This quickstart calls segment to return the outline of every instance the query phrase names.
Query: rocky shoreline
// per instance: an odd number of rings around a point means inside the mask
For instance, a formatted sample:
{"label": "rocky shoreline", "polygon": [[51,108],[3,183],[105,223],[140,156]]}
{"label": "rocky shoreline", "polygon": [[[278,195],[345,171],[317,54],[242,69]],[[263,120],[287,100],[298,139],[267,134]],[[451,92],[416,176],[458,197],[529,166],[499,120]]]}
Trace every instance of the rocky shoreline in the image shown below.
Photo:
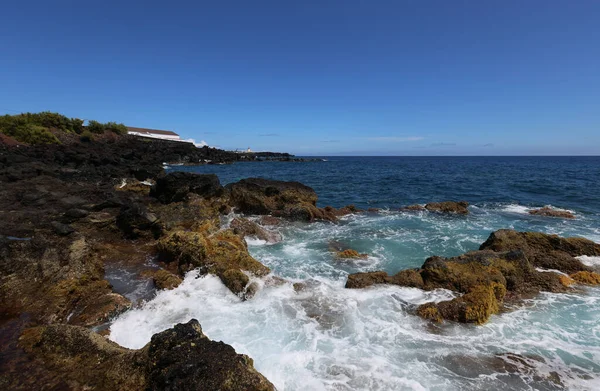
{"label": "rocky shoreline", "polygon": [[[142,140],[127,136],[104,135],[89,143],[72,137],[59,145],[30,146],[0,142],[0,281],[0,348],[2,352],[0,386],[6,389],[174,389],[273,390],[274,386],[254,369],[252,359],[236,353],[230,345],[208,340],[195,319],[155,335],[147,346],[139,350],[124,349],[99,334],[114,317],[135,305],[108,282],[105,268],[118,262],[134,266],[159,289],[171,289],[177,286],[186,272],[193,269],[216,275],[241,300],[250,300],[259,288],[251,278],[267,278],[271,284],[285,283],[249,254],[244,237],[256,237],[271,243],[282,239],[269,228],[286,220],[306,222],[325,221],[335,223],[339,217],[353,213],[377,213],[377,209],[364,212],[351,206],[318,208],[316,191],[300,183],[248,178],[223,187],[216,176],[177,172],[165,175],[161,163],[198,161],[227,162],[240,156],[208,148],[193,149],[181,143]],[[600,284],[600,275],[576,259],[577,255],[600,256],[600,245],[589,240],[507,230],[494,231],[479,250],[451,258],[430,257],[421,268],[401,271],[393,276],[380,272],[350,274],[346,288],[365,288],[377,284],[391,284],[429,289],[446,288],[459,295],[451,301],[424,304],[413,310],[415,314],[435,322],[448,321],[481,324],[510,304],[542,291],[567,292],[582,284]],[[447,201],[406,207],[405,211],[467,215],[469,203]],[[332,250],[338,258],[365,258],[369,256],[333,243]],[[221,219],[232,212],[263,216],[258,222],[238,217],[225,228]]]}

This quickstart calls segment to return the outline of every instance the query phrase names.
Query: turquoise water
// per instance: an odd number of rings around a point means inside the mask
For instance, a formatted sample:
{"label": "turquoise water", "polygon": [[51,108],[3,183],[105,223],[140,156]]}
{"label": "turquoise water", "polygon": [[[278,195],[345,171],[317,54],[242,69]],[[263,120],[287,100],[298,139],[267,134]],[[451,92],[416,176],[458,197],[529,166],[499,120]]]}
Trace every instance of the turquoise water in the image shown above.
{"label": "turquoise water", "polygon": [[[481,327],[450,324],[434,326],[410,314],[411,306],[434,300],[447,300],[454,295],[447,291],[424,292],[418,289],[382,286],[364,290],[344,290],[347,273],[382,269],[392,273],[405,268],[419,266],[430,255],[454,256],[477,248],[495,229],[508,228],[581,236],[600,242],[600,158],[328,158],[327,162],[295,163],[255,163],[220,166],[184,167],[199,172],[216,172],[224,183],[252,176],[301,181],[315,188],[321,203],[338,207],[352,202],[360,207],[384,207],[382,212],[347,216],[338,223],[288,224],[278,228],[285,240],[272,246],[258,240],[248,240],[251,254],[290,282],[273,287],[265,280],[256,281],[264,288],[252,299],[243,303],[212,276],[199,278],[192,272],[175,291],[161,292],[141,308],[124,313],[112,326],[111,339],[130,347],[140,347],[149,341],[151,334],[196,317],[210,338],[225,341],[254,359],[256,367],[281,390],[475,390],[484,389],[521,390],[600,389],[600,289],[590,288],[574,294],[543,294],[504,314],[493,316],[489,323]],[[401,205],[462,198],[472,203],[469,216],[444,216],[427,212],[409,213],[396,210]],[[370,256],[364,261],[342,261],[335,259],[327,247],[333,239]],[[527,209],[546,205],[571,210],[578,216],[574,221],[530,216]],[[304,282],[306,288],[296,293],[291,282]],[[599,258],[585,258],[589,265],[600,265]]]}

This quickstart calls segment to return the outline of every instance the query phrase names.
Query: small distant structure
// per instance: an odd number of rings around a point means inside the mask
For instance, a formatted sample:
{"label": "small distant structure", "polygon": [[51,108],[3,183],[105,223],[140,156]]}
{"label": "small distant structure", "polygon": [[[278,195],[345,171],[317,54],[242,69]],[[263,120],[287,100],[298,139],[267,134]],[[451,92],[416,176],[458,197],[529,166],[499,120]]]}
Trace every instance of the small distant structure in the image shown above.
{"label": "small distant structure", "polygon": [[246,151],[246,153],[253,153],[253,152],[249,146]]}
{"label": "small distant structure", "polygon": [[166,140],[175,141],[187,141],[185,140],[181,140],[180,136],[176,133],[171,131],[150,129],[133,127],[128,127],[128,134],[136,136],[149,138]]}

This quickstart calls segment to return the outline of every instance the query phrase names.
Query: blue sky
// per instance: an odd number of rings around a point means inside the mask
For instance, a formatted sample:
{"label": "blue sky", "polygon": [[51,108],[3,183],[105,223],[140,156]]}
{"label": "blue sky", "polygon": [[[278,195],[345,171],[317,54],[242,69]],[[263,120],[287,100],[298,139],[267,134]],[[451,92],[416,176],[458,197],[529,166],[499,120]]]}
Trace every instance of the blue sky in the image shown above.
{"label": "blue sky", "polygon": [[0,113],[50,110],[82,118],[121,122],[133,126],[175,130],[183,136],[227,149],[244,148],[284,151],[302,155],[538,155],[600,154],[600,0],[438,1],[249,1],[139,2],[25,1],[3,3],[0,35]]}

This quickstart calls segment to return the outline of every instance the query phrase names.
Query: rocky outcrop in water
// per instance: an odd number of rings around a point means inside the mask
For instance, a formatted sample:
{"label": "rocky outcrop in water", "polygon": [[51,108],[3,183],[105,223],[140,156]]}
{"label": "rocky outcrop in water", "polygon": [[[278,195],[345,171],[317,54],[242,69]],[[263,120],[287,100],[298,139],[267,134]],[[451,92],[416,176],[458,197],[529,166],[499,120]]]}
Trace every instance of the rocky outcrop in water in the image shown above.
{"label": "rocky outcrop in water", "polygon": [[575,257],[583,255],[594,256],[600,256],[600,245],[592,241],[582,238],[563,238],[558,236],[535,232],[520,232],[504,229],[493,232],[485,242],[480,247],[481,250],[503,251],[518,250],[523,251],[531,264],[536,267],[559,270],[565,273],[570,274],[580,271],[589,271],[592,270]]}
{"label": "rocky outcrop in water", "polygon": [[230,228],[232,228],[235,233],[244,237],[248,236],[263,240],[269,243],[276,243],[281,241],[281,236],[279,233],[270,231],[262,227],[256,223],[245,218],[235,217],[230,224]]}
{"label": "rocky outcrop in water", "polygon": [[[417,313],[423,318],[439,321],[443,319],[460,322],[481,324],[486,322],[491,315],[500,311],[505,300],[516,300],[542,292],[566,292],[574,281],[593,285],[600,283],[600,275],[591,271],[574,257],[581,255],[597,255],[600,251],[600,244],[581,238],[561,238],[555,235],[507,230],[500,230],[491,234],[479,251],[473,251],[454,258],[431,257],[427,259],[421,268],[404,270],[392,276],[384,272],[355,273],[348,276],[346,288],[363,288],[377,284],[390,284],[431,290],[439,288],[449,289],[462,295],[450,301],[424,304],[417,309]],[[571,275],[571,277],[552,271],[537,271],[538,267],[557,270]]]}
{"label": "rocky outcrop in water", "polygon": [[317,195],[312,188],[297,182],[288,182],[271,180],[260,178],[249,178],[227,185],[226,188],[229,192],[230,204],[240,213],[256,215],[271,215],[277,217],[282,217],[290,220],[305,221],[324,220],[333,221],[337,219],[334,214],[317,207]]}
{"label": "rocky outcrop in water", "polygon": [[229,230],[223,230],[212,234],[195,232],[177,231],[166,236],[159,241],[157,247],[161,260],[168,263],[175,262],[181,274],[193,269],[199,269],[203,273],[209,273],[217,275],[232,292],[243,298],[247,298],[250,279],[245,272],[258,276],[266,276],[271,270],[249,255],[244,239]]}
{"label": "rocky outcrop in water", "polygon": [[572,212],[564,210],[559,210],[551,208],[547,206],[542,208],[530,210],[529,214],[542,216],[562,218],[575,219],[575,215]]}
{"label": "rocky outcrop in water", "polygon": [[447,213],[460,214],[465,215],[469,213],[468,207],[469,203],[465,201],[458,201],[460,202],[452,201],[447,201],[443,202],[435,202],[429,203],[425,205],[425,209],[429,211],[439,212],[443,213]]}
{"label": "rocky outcrop in water", "polygon": [[83,327],[64,325],[49,325],[26,329],[19,340],[19,344],[37,364],[52,372],[56,377],[37,379],[43,384],[66,389],[125,390],[252,390],[261,391],[274,390],[274,386],[254,369],[252,359],[245,355],[237,354],[232,347],[224,343],[209,340],[203,333],[198,321],[192,320],[185,324],[179,324],[172,328],[156,334],[144,348],[137,350],[126,349]]}
{"label": "rocky outcrop in water", "polygon": [[421,211],[428,211],[442,213],[453,214],[466,215],[470,213],[468,209],[469,203],[465,201],[446,201],[442,202],[431,202],[424,205],[416,204],[411,205],[400,208],[404,211],[410,211],[414,212]]}

